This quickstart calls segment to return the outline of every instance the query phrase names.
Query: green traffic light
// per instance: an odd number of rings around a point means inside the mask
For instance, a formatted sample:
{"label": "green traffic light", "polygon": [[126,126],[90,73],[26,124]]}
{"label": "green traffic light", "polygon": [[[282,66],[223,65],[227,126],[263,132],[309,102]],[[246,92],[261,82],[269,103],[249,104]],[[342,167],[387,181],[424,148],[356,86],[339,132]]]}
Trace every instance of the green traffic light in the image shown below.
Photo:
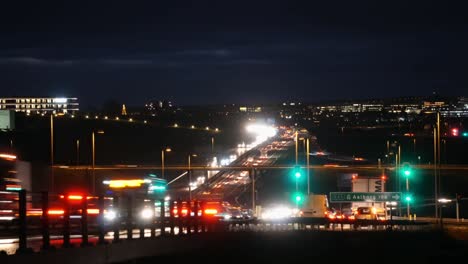
{"label": "green traffic light", "polygon": [[301,192],[297,192],[293,193],[291,197],[291,201],[298,206],[303,204],[305,201],[305,197],[303,193]]}
{"label": "green traffic light", "polygon": [[299,172],[295,172],[295,176],[296,178],[300,178],[301,177],[301,173]]}
{"label": "green traffic light", "polygon": [[411,196],[406,196],[405,199],[407,202],[411,202],[412,199]]}
{"label": "green traffic light", "polygon": [[463,132],[462,135],[464,137],[468,137],[468,132]]}
{"label": "green traffic light", "polygon": [[411,175],[411,171],[409,170],[405,170],[404,172],[405,176],[410,176]]}

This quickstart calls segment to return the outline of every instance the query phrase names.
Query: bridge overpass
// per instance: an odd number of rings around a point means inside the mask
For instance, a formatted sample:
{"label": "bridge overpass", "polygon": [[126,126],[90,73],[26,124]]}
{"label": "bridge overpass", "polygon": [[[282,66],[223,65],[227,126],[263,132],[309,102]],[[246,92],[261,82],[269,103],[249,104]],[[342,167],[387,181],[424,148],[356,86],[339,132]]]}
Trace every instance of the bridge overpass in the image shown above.
{"label": "bridge overpass", "polygon": [[[164,170],[175,170],[179,171],[186,170],[219,171],[242,171],[251,169],[266,170],[282,170],[295,168],[295,165],[291,164],[280,164],[276,165],[263,166],[261,165],[255,166],[224,166],[220,167],[204,166],[198,166],[176,165],[164,166]],[[340,165],[312,165],[308,166],[304,165],[297,165],[304,169],[319,170],[353,171],[362,170],[376,171],[387,170],[394,170],[396,166],[388,165]],[[113,170],[114,171],[123,170],[134,171],[143,170],[161,170],[162,166],[145,165],[124,164],[120,165],[101,165],[94,168],[97,171]],[[62,170],[85,171],[85,170],[90,171],[94,169],[90,166],[80,166],[58,165],[54,165],[53,168],[58,171]],[[444,170],[453,170],[468,171],[468,165],[464,164],[462,165],[453,164],[449,165],[441,165],[437,167],[437,169]],[[411,165],[412,168],[416,170],[435,170],[434,165]]]}

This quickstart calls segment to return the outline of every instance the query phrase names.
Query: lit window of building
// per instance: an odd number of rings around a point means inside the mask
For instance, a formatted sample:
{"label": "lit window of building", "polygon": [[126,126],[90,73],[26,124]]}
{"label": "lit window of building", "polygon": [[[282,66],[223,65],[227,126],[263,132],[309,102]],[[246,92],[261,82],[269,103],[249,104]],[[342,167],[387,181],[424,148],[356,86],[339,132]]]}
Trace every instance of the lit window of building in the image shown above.
{"label": "lit window of building", "polygon": [[[30,112],[30,109],[41,109],[37,113],[53,112],[60,113],[74,112],[79,111],[79,104],[77,98],[60,98],[36,97],[30,98],[22,97],[20,98],[0,98],[0,108],[3,109],[13,110],[17,112]],[[43,103],[48,102],[47,105]]]}

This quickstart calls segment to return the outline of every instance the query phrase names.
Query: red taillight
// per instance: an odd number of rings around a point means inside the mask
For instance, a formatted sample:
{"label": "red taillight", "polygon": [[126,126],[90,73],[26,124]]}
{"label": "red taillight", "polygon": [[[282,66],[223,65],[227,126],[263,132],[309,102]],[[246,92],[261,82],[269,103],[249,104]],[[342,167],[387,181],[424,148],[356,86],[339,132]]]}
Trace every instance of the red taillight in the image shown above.
{"label": "red taillight", "polygon": [[83,196],[79,195],[68,195],[68,199],[71,200],[82,200],[83,198]]}
{"label": "red taillight", "polygon": [[184,216],[188,214],[188,210],[186,209],[182,209],[181,212],[182,215]]}
{"label": "red taillight", "polygon": [[329,219],[335,219],[335,215],[331,214],[328,215]]}
{"label": "red taillight", "polygon": [[90,214],[95,214],[93,215],[99,214],[99,209],[87,209],[87,213]]}
{"label": "red taillight", "polygon": [[173,214],[176,215],[178,214],[178,210],[177,209],[173,209]]}
{"label": "red taillight", "polygon": [[355,220],[355,216],[352,215],[351,217],[350,215],[348,219],[351,220]]}
{"label": "red taillight", "polygon": [[51,215],[62,215],[64,214],[64,210],[58,209],[50,209],[49,211],[48,209],[48,214]]}
{"label": "red taillight", "polygon": [[214,215],[218,213],[219,212],[215,209],[205,209],[205,214],[208,215]]}

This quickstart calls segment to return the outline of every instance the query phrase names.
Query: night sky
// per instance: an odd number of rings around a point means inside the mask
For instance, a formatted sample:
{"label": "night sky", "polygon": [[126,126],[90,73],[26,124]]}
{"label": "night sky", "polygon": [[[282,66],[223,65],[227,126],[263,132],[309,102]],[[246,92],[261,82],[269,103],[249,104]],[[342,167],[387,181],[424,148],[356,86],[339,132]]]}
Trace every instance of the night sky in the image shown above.
{"label": "night sky", "polygon": [[141,105],[149,99],[171,99],[177,104],[254,103],[280,102],[286,100],[318,101],[322,100],[420,95],[428,95],[435,91],[447,95],[468,95],[468,16],[463,6],[458,6],[452,1],[402,1],[400,5],[395,1],[309,1],[305,3],[292,1],[176,1],[163,1],[63,1],[59,4],[48,1],[3,1],[0,8],[0,96],[48,95],[53,96],[77,96],[83,106],[99,105],[112,99],[131,105]]}

